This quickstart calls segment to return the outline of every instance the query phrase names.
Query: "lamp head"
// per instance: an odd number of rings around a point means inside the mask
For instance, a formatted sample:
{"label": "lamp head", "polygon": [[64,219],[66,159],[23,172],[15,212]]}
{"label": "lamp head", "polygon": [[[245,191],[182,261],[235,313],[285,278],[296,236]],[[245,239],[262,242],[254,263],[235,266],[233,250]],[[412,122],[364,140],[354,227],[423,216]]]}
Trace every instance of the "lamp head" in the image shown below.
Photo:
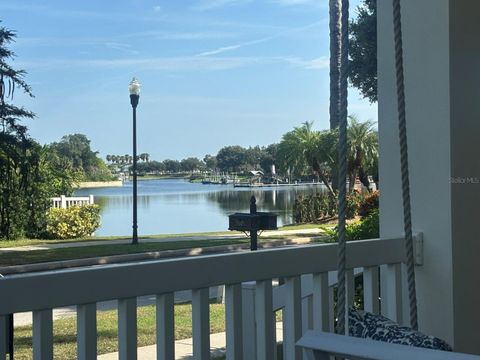
{"label": "lamp head", "polygon": [[129,89],[131,104],[133,108],[136,108],[138,104],[139,100],[140,91],[141,85],[138,80],[134,77],[130,83],[128,89]]}
{"label": "lamp head", "polygon": [[129,87],[128,87],[130,95],[134,95],[139,96],[140,94],[141,85],[138,80],[134,77],[130,83],[129,82]]}

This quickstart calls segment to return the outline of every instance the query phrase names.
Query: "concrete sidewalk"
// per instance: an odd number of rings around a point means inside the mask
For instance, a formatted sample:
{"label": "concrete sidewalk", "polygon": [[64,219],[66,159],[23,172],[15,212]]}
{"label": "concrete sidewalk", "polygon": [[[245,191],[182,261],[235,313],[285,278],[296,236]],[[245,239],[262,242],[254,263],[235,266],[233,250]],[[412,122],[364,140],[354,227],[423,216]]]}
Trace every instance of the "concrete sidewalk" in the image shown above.
{"label": "concrete sidewalk", "polygon": [[[211,357],[214,358],[225,354],[226,338],[225,332],[221,333],[211,334],[210,337]],[[193,347],[192,342],[192,338],[179,340],[175,341],[175,359],[189,359],[193,358],[192,349]],[[145,360],[156,360],[156,345],[147,346],[138,348],[138,359]],[[276,339],[278,343],[283,340],[283,326],[282,322],[277,322],[276,327]],[[97,360],[118,360],[118,352],[98,356]]]}
{"label": "concrete sidewalk", "polygon": [[[131,239],[124,239],[122,240],[89,240],[78,242],[47,244],[12,247],[0,248],[0,253],[16,252],[21,251],[30,251],[45,250],[65,248],[84,247],[89,246],[104,245],[131,244]],[[175,236],[155,239],[149,238],[139,238],[140,243],[157,243],[168,242],[191,241],[211,240],[222,239],[245,239],[244,235],[236,233],[229,233],[225,234],[218,234],[195,236]],[[261,236],[290,235],[307,235],[324,234],[324,230],[317,228],[311,229],[285,230],[267,231],[263,232]]]}

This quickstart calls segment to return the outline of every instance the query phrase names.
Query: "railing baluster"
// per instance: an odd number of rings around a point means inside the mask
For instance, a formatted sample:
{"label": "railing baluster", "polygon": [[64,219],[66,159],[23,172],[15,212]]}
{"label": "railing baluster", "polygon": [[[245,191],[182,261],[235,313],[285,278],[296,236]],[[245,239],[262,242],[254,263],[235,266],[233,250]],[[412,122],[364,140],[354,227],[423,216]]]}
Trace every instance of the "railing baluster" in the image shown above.
{"label": "railing baluster", "polygon": [[192,324],[193,346],[193,358],[196,360],[206,360],[210,359],[210,345],[209,302],[209,288],[203,288],[201,289],[196,289],[192,290]]}
{"label": "railing baluster", "polygon": [[334,296],[335,290],[333,286],[331,286],[328,291],[329,305],[329,332],[335,332],[335,308],[334,310],[335,303]]}
{"label": "railing baluster", "polygon": [[175,344],[174,321],[174,294],[172,293],[157,295],[156,300],[156,320],[157,342],[156,348],[157,352],[157,360],[174,360],[175,356]]}
{"label": "railing baluster", "polygon": [[352,307],[354,303],[355,291],[355,284],[354,269],[347,269],[346,272],[346,282],[347,286],[346,291],[347,302],[346,303],[347,308],[346,310],[348,315],[348,308]]}
{"label": "railing baluster", "polygon": [[284,347],[285,351],[284,358],[290,360],[294,360],[301,359],[302,355],[302,350],[294,345],[300,339],[302,330],[301,317],[301,285],[299,276],[286,278],[285,285],[286,289],[285,308],[283,314],[284,318],[283,321],[284,343]]}
{"label": "railing baluster", "polygon": [[307,296],[302,298],[301,304],[302,316],[302,334],[309,330],[313,330],[313,316],[312,318],[313,310],[313,300],[312,296]]}
{"label": "railing baluster", "polygon": [[137,360],[137,299],[135,298],[118,299],[118,338],[119,360]]}
{"label": "railing baluster", "polygon": [[32,338],[33,344],[33,360],[46,360],[53,359],[53,332],[52,309],[47,310],[35,311],[33,313]]}
{"label": "railing baluster", "polygon": [[[239,360],[243,359],[243,349],[242,306],[242,289],[241,284],[234,284],[232,285],[226,285],[225,290],[225,300],[226,334],[226,356],[228,360]],[[254,336],[254,334],[250,334],[250,336]]]}
{"label": "railing baluster", "polygon": [[381,313],[394,321],[398,322],[402,322],[402,287],[401,264],[391,264],[384,266],[385,272],[385,281],[382,281],[382,284],[385,284],[385,289],[382,288],[382,296]]}
{"label": "railing baluster", "polygon": [[330,303],[329,294],[328,273],[313,274],[313,329],[321,331],[329,331],[330,327]]}
{"label": "railing baluster", "polygon": [[275,313],[272,314],[272,280],[266,280],[262,281],[257,281],[256,286],[255,307],[257,326],[256,332],[257,340],[257,359],[273,360],[275,355],[275,338],[274,333],[275,327]]}
{"label": "railing baluster", "polygon": [[8,324],[8,316],[3,315],[1,316],[0,317],[0,359],[5,359],[7,352],[8,346],[9,346],[8,342],[8,338],[7,334],[9,333]]}
{"label": "railing baluster", "polygon": [[97,335],[96,312],[96,303],[77,305],[77,353],[78,359],[83,360],[94,359],[97,355]]}
{"label": "railing baluster", "polygon": [[372,313],[379,314],[379,270],[376,266],[374,267],[368,267],[364,268],[363,273],[363,282],[364,310]]}
{"label": "railing baluster", "polygon": [[243,337],[243,355],[245,359],[256,359],[256,336],[254,335],[256,331],[256,317],[255,312],[251,310],[255,308],[255,302],[256,282],[243,282],[242,285],[242,315]]}
{"label": "railing baluster", "polygon": [[355,282],[354,269],[347,269],[346,272],[346,302],[345,307],[346,305],[345,314],[346,312],[345,324],[345,328],[346,334],[348,334],[349,324],[349,309],[353,307],[355,298]]}

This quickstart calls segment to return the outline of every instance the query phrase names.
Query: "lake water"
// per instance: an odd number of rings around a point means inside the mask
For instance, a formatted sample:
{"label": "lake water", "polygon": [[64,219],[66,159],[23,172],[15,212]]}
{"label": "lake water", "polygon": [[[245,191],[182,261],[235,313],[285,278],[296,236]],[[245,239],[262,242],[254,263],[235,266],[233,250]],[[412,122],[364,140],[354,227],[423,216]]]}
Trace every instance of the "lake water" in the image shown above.
{"label": "lake water", "polygon": [[[256,196],[258,211],[270,211],[278,214],[278,226],[292,223],[292,209],[295,198],[300,194],[305,195],[320,191],[324,188],[320,186],[294,186],[266,188],[235,188],[231,185],[207,185],[192,183],[182,179],[169,179],[165,180],[143,180],[138,182],[138,229],[139,235],[217,231],[224,231],[228,229],[228,215],[237,212],[248,212],[251,194]],[[101,226],[96,232],[97,236],[120,235],[130,235],[132,230],[132,182],[126,182],[123,187],[88,189],[80,189],[74,194],[81,196],[92,194],[95,196],[95,202],[101,206]]]}

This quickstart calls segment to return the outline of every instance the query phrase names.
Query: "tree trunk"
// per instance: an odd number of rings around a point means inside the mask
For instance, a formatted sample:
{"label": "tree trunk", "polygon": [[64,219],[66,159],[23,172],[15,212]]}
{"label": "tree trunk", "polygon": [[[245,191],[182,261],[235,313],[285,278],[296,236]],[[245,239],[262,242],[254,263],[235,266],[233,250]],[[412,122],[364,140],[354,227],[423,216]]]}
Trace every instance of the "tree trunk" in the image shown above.
{"label": "tree trunk", "polygon": [[313,170],[325,185],[326,186],[329,193],[335,197],[337,195],[336,194],[326,175],[321,169],[319,165],[315,160],[312,165]]}
{"label": "tree trunk", "polygon": [[359,170],[359,179],[362,184],[366,187],[369,192],[371,192],[370,183],[368,176],[363,167],[360,167]]}

